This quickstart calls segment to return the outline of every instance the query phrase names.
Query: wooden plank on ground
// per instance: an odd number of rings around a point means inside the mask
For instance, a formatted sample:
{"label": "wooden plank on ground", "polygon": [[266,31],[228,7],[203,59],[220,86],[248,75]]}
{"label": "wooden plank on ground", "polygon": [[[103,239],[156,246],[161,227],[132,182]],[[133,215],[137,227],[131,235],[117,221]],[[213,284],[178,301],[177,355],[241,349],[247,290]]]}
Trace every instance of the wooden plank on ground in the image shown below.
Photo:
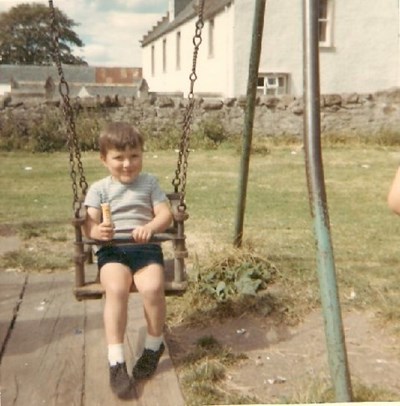
{"label": "wooden plank on ground", "polygon": [[12,333],[3,358],[1,367],[2,385],[2,400],[5,405],[23,406],[30,405],[82,405],[84,367],[83,363],[84,345],[84,336],[83,332],[85,316],[82,304],[76,301],[72,294],[73,275],[69,273],[58,273],[54,274],[29,274],[25,290]]}
{"label": "wooden plank on ground", "polygon": [[[184,406],[184,401],[175,370],[169,355],[168,349],[166,345],[166,350],[160,360],[159,365],[155,374],[151,379],[137,383],[137,388],[138,398],[141,406]],[[142,302],[138,294],[132,294],[130,302],[130,317],[127,330],[127,342],[136,360],[141,354],[143,350],[143,346],[146,333],[146,326],[143,313]]]}
{"label": "wooden plank on ground", "polygon": [[85,339],[86,343],[85,352],[85,366],[86,370],[85,379],[85,386],[84,405],[89,406],[106,406],[111,405],[115,406],[124,405],[136,405],[137,403],[133,395],[131,400],[119,400],[112,392],[109,383],[109,370],[107,356],[107,345],[106,343],[102,317],[104,304],[103,300],[92,300],[84,302],[86,313]]}
{"label": "wooden plank on ground", "polygon": [[[160,405],[165,406],[183,406],[184,404],[177,377],[167,350],[160,361],[159,367],[152,379],[144,381],[136,385],[136,389],[130,400],[118,400],[112,392],[109,386],[109,376],[107,358],[107,352],[102,319],[103,300],[85,302],[87,317],[85,334],[86,348],[85,356],[86,364],[85,387],[85,406],[127,405],[154,406]],[[125,342],[125,351],[129,375],[131,375],[133,364],[142,351],[146,330],[141,300],[139,294],[133,292],[130,297],[128,314],[129,316],[127,332]]]}
{"label": "wooden plank on ground", "polygon": [[22,273],[14,272],[0,272],[0,329],[0,348],[4,348],[6,337],[7,339],[8,332],[12,325],[15,314],[18,309],[25,285],[26,275]]}
{"label": "wooden plank on ground", "polygon": [[[1,362],[1,404],[18,406],[35,405],[76,405],[82,406],[123,405],[180,406],[184,403],[175,372],[167,350],[161,359],[159,367],[153,378],[137,385],[137,397],[129,401],[118,400],[110,390],[106,346],[103,323],[103,300],[77,302],[72,293],[73,275],[69,273],[55,274],[28,274],[24,290],[24,279],[8,277],[10,284],[15,284],[15,291],[13,295],[0,297],[19,298],[19,285],[23,293],[17,315]],[[136,293],[131,295],[129,306],[129,320],[125,345],[129,373],[131,374],[133,363],[142,352],[146,329],[140,296]],[[12,317],[13,313],[4,311],[4,321]]]}

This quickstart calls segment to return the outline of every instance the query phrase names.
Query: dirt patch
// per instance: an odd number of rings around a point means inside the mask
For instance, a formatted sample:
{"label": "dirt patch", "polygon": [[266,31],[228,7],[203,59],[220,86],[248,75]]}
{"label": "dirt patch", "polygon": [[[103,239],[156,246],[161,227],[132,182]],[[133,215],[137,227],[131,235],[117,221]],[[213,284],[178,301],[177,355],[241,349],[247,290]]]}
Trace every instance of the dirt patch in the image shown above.
{"label": "dirt patch", "polygon": [[[229,370],[227,383],[229,387],[242,393],[255,396],[263,403],[277,403],[289,399],[298,398],[302,402],[308,391],[312,391],[316,382],[325,382],[330,379],[322,312],[314,312],[308,316],[304,322],[294,328],[276,325],[268,320],[247,316],[202,328],[173,328],[169,335],[170,351],[174,360],[193,349],[198,338],[211,335],[224,345],[230,347],[234,353],[244,353],[248,358]],[[377,327],[373,321],[373,315],[356,312],[343,314],[343,319],[349,364],[353,384],[361,384],[369,388],[374,387],[400,395],[400,369],[399,340],[388,335],[386,331]]]}
{"label": "dirt patch", "polygon": [[14,230],[9,227],[5,225],[0,225],[0,255],[4,255],[5,253],[18,250],[21,246],[21,242],[20,238],[16,235]]}
{"label": "dirt patch", "polygon": [[12,227],[6,224],[0,224],[0,236],[2,237],[6,237],[15,236],[16,232],[15,231]]}

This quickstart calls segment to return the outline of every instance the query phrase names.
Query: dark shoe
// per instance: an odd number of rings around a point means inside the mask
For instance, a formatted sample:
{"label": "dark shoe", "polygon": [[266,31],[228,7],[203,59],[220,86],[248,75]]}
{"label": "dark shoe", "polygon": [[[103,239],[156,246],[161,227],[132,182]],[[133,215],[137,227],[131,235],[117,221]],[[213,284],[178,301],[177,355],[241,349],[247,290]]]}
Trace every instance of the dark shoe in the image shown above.
{"label": "dark shoe", "polygon": [[114,366],[110,366],[110,385],[113,392],[120,398],[124,398],[130,395],[131,391],[132,384],[127,372],[126,362],[122,363],[118,363]]}
{"label": "dark shoe", "polygon": [[148,378],[153,375],[157,368],[159,360],[165,350],[165,346],[162,342],[159,349],[155,351],[148,349],[144,349],[144,351],[134,367],[132,373],[134,378],[138,380]]}

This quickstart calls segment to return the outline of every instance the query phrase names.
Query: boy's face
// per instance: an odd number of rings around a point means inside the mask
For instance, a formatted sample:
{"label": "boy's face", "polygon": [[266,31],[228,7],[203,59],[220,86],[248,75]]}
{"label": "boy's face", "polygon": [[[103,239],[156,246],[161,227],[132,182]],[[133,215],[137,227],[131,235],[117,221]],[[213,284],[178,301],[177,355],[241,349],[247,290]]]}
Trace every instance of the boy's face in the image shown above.
{"label": "boy's face", "polygon": [[101,160],[110,173],[114,180],[118,181],[125,184],[132,183],[140,173],[142,169],[143,155],[141,148],[133,148],[127,147],[125,150],[109,149],[106,155],[101,155]]}

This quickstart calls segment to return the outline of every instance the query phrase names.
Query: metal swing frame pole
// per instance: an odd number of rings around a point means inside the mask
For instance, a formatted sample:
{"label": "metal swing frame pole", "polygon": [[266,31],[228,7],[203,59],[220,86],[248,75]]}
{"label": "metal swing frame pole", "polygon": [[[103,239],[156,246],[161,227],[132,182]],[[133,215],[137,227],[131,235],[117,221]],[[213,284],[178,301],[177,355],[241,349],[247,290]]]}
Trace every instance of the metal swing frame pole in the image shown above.
{"label": "metal swing frame pole", "polygon": [[307,180],[311,212],[313,220],[317,251],[317,268],[320,287],[320,292],[324,318],[324,323],[330,372],[337,402],[352,402],[352,390],[345,343],[336,276],[331,239],[321,151],[319,63],[319,0],[303,0],[303,72],[305,111],[304,116],[304,139]]}
{"label": "metal swing frame pole", "polygon": [[252,139],[256,97],[258,73],[261,50],[266,0],[256,0],[254,14],[251,51],[250,55],[246,107],[244,122],[244,126],[241,162],[239,184],[239,191],[237,207],[237,211],[235,225],[235,232],[233,244],[237,248],[241,247],[243,238],[243,230],[247,190]]}

